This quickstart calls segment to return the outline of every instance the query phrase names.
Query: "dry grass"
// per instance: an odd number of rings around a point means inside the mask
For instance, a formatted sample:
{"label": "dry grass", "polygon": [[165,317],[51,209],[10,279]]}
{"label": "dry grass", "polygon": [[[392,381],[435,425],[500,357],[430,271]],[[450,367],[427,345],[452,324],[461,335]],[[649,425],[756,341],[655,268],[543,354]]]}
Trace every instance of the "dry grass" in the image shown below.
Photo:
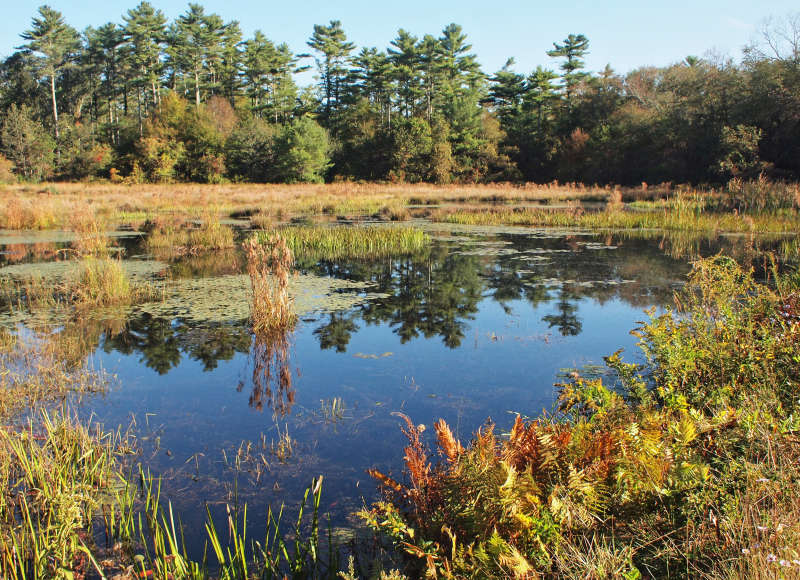
{"label": "dry grass", "polygon": [[[540,203],[571,199],[604,201],[612,194],[612,189],[574,184],[519,185],[507,184],[468,185],[394,184],[367,184],[344,182],[331,184],[236,184],[214,185],[186,184],[145,184],[139,185],[62,183],[37,185],[13,184],[0,186],[0,194],[10,201],[0,211],[0,227],[12,229],[46,229],[63,228],[69,226],[69,216],[85,210],[108,223],[137,225],[154,216],[179,216],[195,218],[210,210],[222,215],[256,212],[261,216],[272,216],[280,220],[296,215],[326,213],[334,215],[370,215],[382,212],[391,219],[405,219],[404,205],[438,205],[472,203],[483,204]],[[622,190],[626,199],[650,198],[670,193],[669,185],[657,188]]]}
{"label": "dry grass", "polygon": [[289,280],[293,263],[293,256],[284,239],[279,235],[274,235],[264,242],[259,242],[255,236],[244,243],[243,248],[247,257],[247,268],[251,283],[251,322],[254,333],[258,336],[265,336],[277,333],[282,333],[293,326],[296,320],[293,302],[288,290]]}
{"label": "dry grass", "polygon": [[231,228],[220,223],[218,215],[212,210],[207,210],[198,223],[189,223],[177,218],[168,219],[156,218],[149,226],[151,230],[146,241],[146,246],[149,251],[159,254],[165,253],[169,255],[195,255],[208,251],[228,249],[234,247],[234,234]]}

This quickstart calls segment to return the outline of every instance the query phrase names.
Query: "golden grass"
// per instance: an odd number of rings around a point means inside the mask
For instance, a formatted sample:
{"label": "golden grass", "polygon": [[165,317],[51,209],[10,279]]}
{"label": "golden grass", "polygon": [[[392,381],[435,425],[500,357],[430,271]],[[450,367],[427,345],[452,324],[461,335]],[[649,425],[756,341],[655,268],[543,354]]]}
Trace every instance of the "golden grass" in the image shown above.
{"label": "golden grass", "polygon": [[165,220],[156,218],[152,229],[145,242],[147,249],[152,252],[183,255],[188,254],[197,254],[207,251],[227,249],[234,247],[234,234],[231,228],[220,223],[218,215],[208,210],[199,223],[186,223],[179,219]]}
{"label": "golden grass", "polygon": [[247,257],[247,268],[251,283],[251,300],[250,305],[252,329],[257,336],[270,335],[276,333],[283,333],[294,325],[297,317],[294,308],[293,300],[289,294],[288,288],[293,260],[292,254],[284,239],[279,235],[274,235],[264,242],[260,242],[255,236],[251,238],[242,245]]}
{"label": "golden grass", "polygon": [[[226,216],[233,213],[259,211],[261,216],[272,216],[280,220],[296,215],[323,213],[334,215],[371,215],[382,211],[395,219],[405,219],[405,205],[439,205],[444,204],[545,202],[570,199],[603,201],[613,194],[612,189],[576,184],[516,185],[510,184],[460,185],[404,184],[368,184],[344,182],[329,184],[234,184],[212,185],[190,184],[144,184],[140,185],[67,183],[42,184],[38,185],[12,184],[0,186],[0,195],[10,200],[0,211],[0,227],[11,229],[47,229],[64,228],[69,225],[69,216],[84,211],[92,213],[96,218],[115,225],[126,224],[136,225],[156,216],[177,216],[197,218],[209,211]],[[670,187],[622,190],[627,199],[669,194]]]}

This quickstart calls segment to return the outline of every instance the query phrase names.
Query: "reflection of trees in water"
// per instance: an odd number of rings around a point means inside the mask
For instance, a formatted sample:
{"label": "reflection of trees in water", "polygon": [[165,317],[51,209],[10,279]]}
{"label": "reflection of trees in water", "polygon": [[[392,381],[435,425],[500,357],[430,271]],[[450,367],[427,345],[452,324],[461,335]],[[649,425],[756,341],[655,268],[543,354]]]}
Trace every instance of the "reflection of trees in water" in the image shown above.
{"label": "reflection of trees in water", "polygon": [[[302,268],[320,275],[373,283],[369,291],[387,294],[349,311],[328,314],[314,331],[321,348],[345,352],[353,334],[359,330],[359,319],[368,324],[390,324],[403,343],[420,336],[441,338],[445,345],[455,349],[462,343],[468,322],[473,319],[482,299],[491,298],[511,315],[513,304],[523,300],[535,308],[552,301],[555,312],[544,317],[544,322],[565,336],[575,336],[582,331],[578,302],[588,297],[600,304],[616,299],[636,308],[670,304],[676,283],[681,283],[689,269],[688,260],[698,253],[706,255],[722,251],[745,261],[756,259],[769,244],[741,236],[714,240],[681,234],[616,232],[599,236],[538,237],[534,235],[500,234],[475,238],[480,242],[494,242],[511,252],[479,255],[455,253],[461,249],[475,250],[475,246],[437,243],[421,254],[374,262],[345,261],[304,264]],[[105,351],[115,349],[127,354],[140,351],[144,364],[162,374],[177,366],[184,354],[202,362],[207,371],[215,368],[219,360],[229,360],[237,353],[249,353],[252,337],[244,324],[228,324],[193,326],[180,320],[171,321],[143,314],[129,320],[125,328],[105,337]],[[223,254],[185,258],[172,266],[188,276],[225,272],[237,268],[235,255]]]}
{"label": "reflection of trees in water", "polygon": [[546,315],[541,319],[549,324],[549,328],[557,328],[562,336],[576,336],[580,334],[582,330],[582,323],[577,314],[577,302],[580,298],[567,285],[563,285],[559,292],[559,297],[556,303],[556,314]]}
{"label": "reflection of trees in water", "polygon": [[[276,417],[282,417],[289,414],[295,401],[295,393],[290,365],[290,348],[289,331],[271,333],[264,335],[256,335],[251,352],[251,361],[253,366],[252,377],[252,388],[249,399],[249,405],[259,411],[263,410],[265,402]],[[245,388],[245,382],[241,381],[237,389],[240,393]]]}
{"label": "reflection of trees in water", "polygon": [[[534,307],[553,301],[556,311],[542,319],[565,336],[576,336],[582,331],[578,302],[585,298],[591,298],[601,304],[616,298],[636,307],[670,303],[675,281],[682,280],[689,267],[686,261],[667,258],[652,240],[607,234],[601,237],[585,236],[539,237],[529,235],[499,234],[480,241],[495,241],[504,248],[515,251],[481,255],[455,253],[446,244],[436,244],[429,250],[418,255],[373,263],[353,261],[332,263],[324,262],[308,267],[318,274],[374,283],[374,291],[389,294],[386,298],[373,300],[354,311],[332,315],[314,331],[323,349],[334,348],[339,352],[344,352],[352,334],[357,331],[359,318],[369,324],[389,323],[404,343],[423,334],[426,338],[439,335],[447,346],[455,348],[461,344],[468,321],[474,318],[479,303],[487,294],[510,315],[512,302],[524,300]],[[610,247],[597,249],[597,245]]]}
{"label": "reflection of trees in water", "polygon": [[358,329],[355,319],[360,318],[368,324],[389,323],[404,343],[420,335],[427,337],[440,336],[445,344],[452,348],[458,347],[463,339],[467,320],[473,319],[484,287],[480,274],[482,268],[477,257],[449,253],[447,248],[439,245],[417,255],[375,262],[359,262],[321,263],[312,269],[318,274],[372,283],[370,291],[389,295],[367,302],[349,314],[332,314],[327,322],[318,327],[314,332],[318,337],[322,348],[334,348],[339,352],[344,352],[352,334]]}
{"label": "reflection of trees in water", "polygon": [[231,360],[236,353],[248,353],[250,345],[250,334],[243,325],[223,324],[200,326],[192,326],[180,320],[171,320],[144,313],[138,316],[130,318],[123,329],[113,336],[107,337],[104,343],[105,352],[117,351],[123,354],[141,353],[141,362],[160,374],[165,374],[180,363],[183,354],[202,362],[206,371],[215,369],[220,360]]}
{"label": "reflection of trees in water", "polygon": [[337,352],[345,352],[351,338],[352,333],[359,329],[358,325],[349,317],[345,313],[339,312],[328,314],[328,321],[317,328],[313,332],[319,339],[321,349],[325,350],[334,348]]}

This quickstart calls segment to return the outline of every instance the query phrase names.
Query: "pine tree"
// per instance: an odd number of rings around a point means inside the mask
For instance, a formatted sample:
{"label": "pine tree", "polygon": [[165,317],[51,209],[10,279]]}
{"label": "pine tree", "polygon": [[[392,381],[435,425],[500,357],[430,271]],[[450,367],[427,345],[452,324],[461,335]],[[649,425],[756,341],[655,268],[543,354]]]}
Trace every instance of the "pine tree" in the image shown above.
{"label": "pine tree", "polygon": [[343,97],[348,90],[349,67],[351,60],[350,54],[356,46],[348,41],[340,21],[332,20],[328,26],[322,25],[314,25],[314,31],[307,45],[322,54],[316,59],[320,77],[320,84],[325,104],[325,116],[329,123],[333,115],[339,112]]}
{"label": "pine tree", "polygon": [[216,14],[206,14],[204,8],[198,4],[190,3],[186,12],[179,17],[170,29],[170,47],[169,54],[173,69],[173,74],[182,75],[185,81],[188,77],[194,95],[195,107],[199,108],[201,100],[201,91],[203,86],[208,90],[213,90],[221,61],[224,26],[222,19]]}
{"label": "pine tree", "polygon": [[29,42],[23,48],[37,57],[38,68],[41,76],[49,80],[53,120],[56,139],[59,139],[58,110],[56,88],[58,77],[62,72],[75,64],[76,53],[80,48],[80,37],[76,30],[64,22],[62,14],[46,5],[38,9],[39,17],[34,17],[32,21],[32,28],[20,36]]}
{"label": "pine tree", "polygon": [[554,49],[547,52],[548,56],[555,58],[564,58],[565,60],[560,67],[563,72],[562,76],[568,111],[571,111],[573,104],[573,97],[578,84],[588,76],[588,73],[582,71],[585,65],[582,59],[588,52],[589,40],[582,34],[575,35],[571,33],[561,45],[553,43]]}
{"label": "pine tree", "polygon": [[387,49],[389,61],[394,65],[392,71],[398,84],[398,93],[399,101],[402,105],[402,112],[406,118],[410,117],[415,111],[418,100],[422,93],[420,85],[420,56],[418,50],[418,39],[403,29],[399,29],[397,37],[391,43],[392,48]]}
{"label": "pine tree", "polygon": [[141,135],[143,117],[147,106],[144,98],[143,91],[151,90],[153,107],[158,107],[160,95],[159,88],[163,66],[161,57],[162,53],[162,46],[166,38],[166,18],[160,10],[156,10],[149,2],[143,1],[136,8],[129,10],[123,18],[125,23],[123,27],[125,43],[124,55],[134,76],[133,81],[137,91],[139,130]]}

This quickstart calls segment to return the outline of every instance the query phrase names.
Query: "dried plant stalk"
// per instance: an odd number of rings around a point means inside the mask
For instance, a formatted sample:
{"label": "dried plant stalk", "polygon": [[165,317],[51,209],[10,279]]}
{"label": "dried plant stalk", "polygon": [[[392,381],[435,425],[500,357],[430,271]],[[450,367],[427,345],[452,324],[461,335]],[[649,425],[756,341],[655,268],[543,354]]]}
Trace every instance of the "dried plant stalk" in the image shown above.
{"label": "dried plant stalk", "polygon": [[284,332],[293,326],[296,320],[293,302],[288,290],[289,280],[293,263],[293,256],[284,239],[276,234],[263,243],[253,238],[244,243],[243,247],[247,257],[247,268],[251,283],[251,300],[250,307],[252,328],[255,334],[263,336],[277,332]]}

